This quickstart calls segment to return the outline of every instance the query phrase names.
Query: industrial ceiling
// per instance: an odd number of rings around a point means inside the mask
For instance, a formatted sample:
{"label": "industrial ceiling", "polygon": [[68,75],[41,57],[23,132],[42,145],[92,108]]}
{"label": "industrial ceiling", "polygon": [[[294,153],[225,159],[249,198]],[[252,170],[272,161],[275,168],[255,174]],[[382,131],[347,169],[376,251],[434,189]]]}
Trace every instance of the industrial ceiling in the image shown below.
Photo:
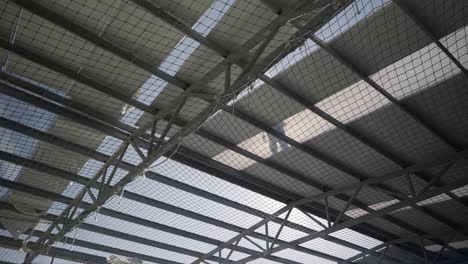
{"label": "industrial ceiling", "polygon": [[255,263],[259,264],[336,263],[388,264],[411,263],[468,263],[468,3],[463,0],[292,0],[104,0],[1,0],[0,5],[0,263]]}

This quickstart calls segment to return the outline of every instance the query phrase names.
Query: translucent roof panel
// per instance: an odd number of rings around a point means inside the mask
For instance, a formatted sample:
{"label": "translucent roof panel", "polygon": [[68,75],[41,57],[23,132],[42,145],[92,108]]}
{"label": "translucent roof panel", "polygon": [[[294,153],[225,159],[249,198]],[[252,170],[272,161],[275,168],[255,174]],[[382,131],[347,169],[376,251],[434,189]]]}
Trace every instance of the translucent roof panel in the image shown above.
{"label": "translucent roof panel", "polygon": [[[0,262],[31,263],[51,263],[46,238],[64,256],[55,263],[107,262],[188,263],[248,262],[253,263],[380,263],[377,255],[387,252],[383,262],[420,262],[444,246],[445,234],[434,234],[438,230],[456,234],[440,258],[450,263],[466,246],[467,239],[458,234],[466,225],[467,167],[465,157],[468,144],[467,39],[467,6],[464,0],[393,1],[383,0],[333,1],[175,0],[75,0],[7,0],[0,2],[0,212]],[[27,254],[26,241],[39,255]],[[422,243],[410,239],[421,235]]]}

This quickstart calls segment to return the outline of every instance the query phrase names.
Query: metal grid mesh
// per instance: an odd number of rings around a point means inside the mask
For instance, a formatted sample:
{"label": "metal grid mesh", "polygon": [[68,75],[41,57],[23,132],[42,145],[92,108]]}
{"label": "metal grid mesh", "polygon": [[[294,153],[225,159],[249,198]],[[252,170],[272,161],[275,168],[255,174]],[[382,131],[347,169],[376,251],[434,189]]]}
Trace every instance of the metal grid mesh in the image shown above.
{"label": "metal grid mesh", "polygon": [[[173,120],[169,117],[156,123],[155,135],[171,139],[215,100],[223,100],[207,121],[152,164],[144,177],[138,177],[103,206],[104,211],[86,219],[84,223],[192,250],[198,255],[190,256],[78,228],[75,232],[78,239],[182,263],[189,263],[239,234],[292,201],[388,174],[416,163],[440,159],[463,149],[466,144],[466,69],[459,67],[450,55],[466,68],[466,5],[461,1],[409,3],[408,7],[424,22],[422,27],[406,9],[391,1],[352,1],[319,29],[297,28],[306,23],[298,23],[329,8],[308,10],[307,5],[296,11],[293,4],[283,4],[281,13],[268,1],[84,1],[5,1],[1,4],[0,53],[2,61],[0,111],[4,128],[0,128],[2,180],[19,183],[73,199],[102,168],[105,161],[124,145],[126,137],[142,126],[147,130],[138,140],[146,149],[129,146],[110,186],[114,185],[143,160],[141,155],[146,155],[150,131],[147,125],[160,109],[179,109],[178,98],[189,90],[201,93],[186,99]],[[450,219],[451,214],[440,208],[442,204],[453,204],[466,212],[466,207],[452,197],[463,199],[468,193],[465,185],[454,190],[421,201],[355,227],[343,229],[253,262],[264,263],[279,261],[331,263],[356,257],[360,252],[399,237],[464,226],[463,218]],[[466,169],[466,162],[458,161],[446,171],[443,166],[409,175],[410,187],[402,177],[388,181],[378,188],[364,188],[347,204],[353,192],[349,191],[307,205],[274,218],[268,234],[261,226],[250,238],[262,246],[267,235],[283,244],[326,229],[328,215],[331,226],[341,213],[341,222],[351,221],[389,207],[426,188],[427,182],[445,172],[429,189],[460,182]],[[257,78],[238,94],[228,94],[230,101],[215,97],[225,91],[225,61],[231,61],[231,80],[239,76],[261,45],[271,27],[279,29],[264,48],[254,68],[261,71],[247,76]],[[40,194],[28,194],[11,185],[0,192],[5,203],[28,203],[57,217],[67,206],[62,202],[54,202]],[[219,257],[240,260],[260,251],[258,246],[244,239],[238,242],[236,250],[221,249]],[[2,249],[2,260],[16,262],[24,257]],[[111,253],[77,246],[78,251],[106,257]],[[93,197],[87,193],[82,200],[92,204]],[[434,38],[448,49],[449,55],[434,42]],[[168,11],[164,16],[154,10]],[[43,255],[38,261],[49,261]]]}

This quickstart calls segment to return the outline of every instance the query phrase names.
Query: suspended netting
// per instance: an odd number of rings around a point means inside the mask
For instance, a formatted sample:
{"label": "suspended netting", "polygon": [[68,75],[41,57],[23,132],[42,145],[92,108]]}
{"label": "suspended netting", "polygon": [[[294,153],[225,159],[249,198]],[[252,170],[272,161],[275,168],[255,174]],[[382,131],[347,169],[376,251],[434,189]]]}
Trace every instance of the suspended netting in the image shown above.
{"label": "suspended netting", "polygon": [[439,1],[360,0],[356,1],[272,1],[222,0],[172,1],[158,0],[81,1],[5,0],[0,5],[0,191],[1,261],[9,263],[141,263],[420,263],[461,260],[466,256],[467,170],[468,121],[467,56],[467,2],[461,0]]}

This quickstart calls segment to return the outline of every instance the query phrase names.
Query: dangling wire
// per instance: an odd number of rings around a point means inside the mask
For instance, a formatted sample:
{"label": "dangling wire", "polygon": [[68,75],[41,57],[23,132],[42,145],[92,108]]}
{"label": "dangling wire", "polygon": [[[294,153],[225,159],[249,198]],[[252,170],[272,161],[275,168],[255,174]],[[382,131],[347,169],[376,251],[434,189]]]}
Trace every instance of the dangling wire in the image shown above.
{"label": "dangling wire", "polygon": [[76,227],[74,231],[73,239],[71,243],[70,250],[71,251],[73,251],[75,242],[76,240],[77,235],[79,227],[80,227],[81,223],[80,221],[79,223]]}
{"label": "dangling wire", "polygon": [[120,205],[125,191],[125,186],[126,185],[122,186],[121,192],[120,192],[118,204]]}
{"label": "dangling wire", "polygon": [[99,213],[100,211],[101,206],[98,206],[95,212],[95,214],[94,221],[97,222]]}

